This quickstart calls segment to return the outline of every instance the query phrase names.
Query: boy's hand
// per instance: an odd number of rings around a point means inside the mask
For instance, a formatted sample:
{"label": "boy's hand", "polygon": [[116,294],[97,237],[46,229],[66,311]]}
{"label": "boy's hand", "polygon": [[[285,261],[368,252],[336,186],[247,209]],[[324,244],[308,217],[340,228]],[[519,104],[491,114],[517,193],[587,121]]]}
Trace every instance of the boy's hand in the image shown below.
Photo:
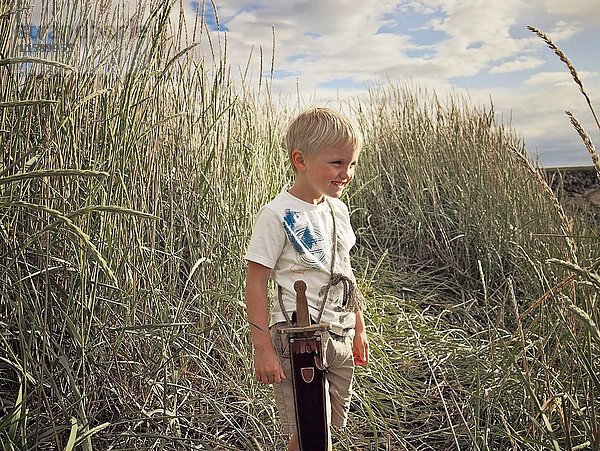
{"label": "boy's hand", "polygon": [[363,331],[356,331],[353,342],[353,351],[354,361],[355,365],[360,366],[364,366],[368,364],[369,358],[369,349],[367,337],[366,333],[363,329]]}
{"label": "boy's hand", "polygon": [[367,365],[369,360],[369,349],[364,320],[363,315],[361,310],[358,310],[354,313],[356,314],[355,329],[355,334],[353,342],[353,353],[355,365],[360,366]]}
{"label": "boy's hand", "polygon": [[256,349],[254,359],[255,366],[256,380],[265,384],[280,383],[281,381],[286,379],[278,357],[273,347],[271,346],[263,350]]}

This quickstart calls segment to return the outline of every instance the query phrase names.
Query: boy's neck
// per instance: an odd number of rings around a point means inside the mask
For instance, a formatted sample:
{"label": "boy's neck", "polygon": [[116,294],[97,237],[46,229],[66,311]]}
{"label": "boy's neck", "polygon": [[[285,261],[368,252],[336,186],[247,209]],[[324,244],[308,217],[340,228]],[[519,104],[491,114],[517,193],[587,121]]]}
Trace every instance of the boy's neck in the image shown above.
{"label": "boy's neck", "polygon": [[291,195],[305,202],[315,205],[319,204],[323,202],[326,197],[321,193],[319,197],[315,197],[316,195],[315,193],[311,193],[309,189],[308,191],[297,179],[294,184],[288,191]]}

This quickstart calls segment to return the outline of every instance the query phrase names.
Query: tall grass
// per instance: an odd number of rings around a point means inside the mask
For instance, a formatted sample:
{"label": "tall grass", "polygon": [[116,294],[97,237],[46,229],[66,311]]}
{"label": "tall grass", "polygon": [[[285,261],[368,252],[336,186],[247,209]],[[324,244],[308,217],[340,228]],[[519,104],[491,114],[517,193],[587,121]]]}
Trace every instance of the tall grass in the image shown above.
{"label": "tall grass", "polygon": [[[19,25],[32,22],[27,3],[15,0],[1,10],[0,33],[0,192],[0,441],[6,449],[281,449],[286,441],[278,429],[270,390],[252,381],[251,352],[243,305],[244,251],[256,211],[288,183],[287,161],[280,142],[284,127],[299,105],[279,104],[271,97],[269,80],[261,78],[257,86],[235,87],[227,65],[225,36],[209,31],[201,13],[214,5],[202,1],[192,22],[179,13],[178,5],[152,2],[131,13],[123,3],[44,2],[39,33],[73,45],[35,54],[20,52]],[[589,244],[582,221],[571,220],[578,259],[573,261],[561,218],[553,203],[510,148],[525,149],[509,125],[496,123],[494,108],[475,107],[457,95],[443,99],[418,87],[392,84],[371,90],[369,96],[341,106],[359,122],[367,140],[358,178],[347,196],[360,245],[354,257],[361,287],[371,301],[367,313],[373,356],[371,365],[359,371],[349,428],[335,437],[338,449],[485,449],[598,445],[597,390],[596,294],[585,284],[560,293],[560,283],[572,273],[594,285],[596,247]]]}
{"label": "tall grass", "polygon": [[591,265],[598,256],[596,242],[584,220],[569,216],[547,184],[542,170],[535,167],[519,138],[503,124],[497,123],[493,108],[473,107],[455,94],[443,99],[414,86],[390,85],[372,89],[369,97],[353,106],[367,139],[358,182],[351,195],[355,224],[360,231],[362,257],[374,261],[386,255],[378,270],[382,275],[379,292],[387,293],[380,307],[372,313],[387,342],[373,360],[401,366],[396,374],[381,368],[397,386],[383,384],[377,371],[358,380],[375,393],[369,407],[380,410],[376,418],[388,417],[392,408],[397,417],[391,420],[400,430],[380,425],[408,448],[518,449],[525,447],[557,449],[597,445],[597,346],[593,340],[598,321],[594,291],[574,285],[565,260]]}
{"label": "tall grass", "polygon": [[[228,79],[225,57],[213,36],[214,60],[201,52],[208,38],[206,24],[197,20],[197,44],[175,41],[177,26],[170,25],[171,5],[149,5],[130,16],[123,4],[87,6],[59,1],[43,5],[55,9],[40,26],[40,36],[48,30],[75,46],[72,54],[62,49],[42,58],[64,64],[50,67],[42,60],[30,58],[26,64],[9,58],[18,56],[15,33],[20,23],[29,23],[27,7],[16,3],[4,12],[11,23],[3,31],[3,47],[10,51],[2,66],[2,226],[2,404],[5,414],[0,441],[15,448],[77,445],[82,448],[178,446],[184,443],[238,449],[253,446],[248,430],[272,447],[277,437],[265,426],[273,421],[259,388],[251,388],[246,329],[239,295],[243,276],[242,254],[256,206],[272,196],[281,185],[278,119],[271,118],[260,128],[263,112],[249,98],[241,102]],[[117,34],[132,35],[120,45],[116,41]]]}
{"label": "tall grass", "polygon": [[564,252],[565,240],[545,239],[540,234],[561,233],[560,229],[552,228],[559,218],[555,210],[510,149],[517,148],[524,155],[524,144],[509,127],[497,123],[493,107],[473,107],[463,98],[453,94],[444,99],[421,88],[391,85],[372,89],[368,98],[357,104],[365,134],[368,138],[367,158],[360,175],[368,187],[357,198],[365,220],[363,227],[370,232],[366,241],[376,243],[375,252],[387,251],[408,258],[407,264],[419,266],[427,271],[438,270],[464,288],[483,290],[480,281],[481,268],[491,284],[490,290],[497,290],[507,274],[519,274],[518,279],[531,279],[529,269],[521,263],[528,260],[539,261],[546,256]]}
{"label": "tall grass", "polygon": [[[506,125],[497,122],[492,108],[473,107],[454,94],[444,100],[412,86],[390,85],[372,89],[369,97],[353,105],[367,139],[358,183],[351,197],[362,246],[362,257],[374,261],[385,255],[379,267],[381,288],[372,294],[376,298],[386,291],[377,308],[369,312],[386,341],[376,342],[373,372],[358,379],[368,396],[362,399],[368,421],[359,424],[386,444],[384,437],[392,437],[398,448],[465,449],[596,449],[600,446],[598,420],[598,253],[596,223],[588,223],[557,201],[542,172],[526,154],[524,145]],[[570,117],[595,162],[592,141]]]}

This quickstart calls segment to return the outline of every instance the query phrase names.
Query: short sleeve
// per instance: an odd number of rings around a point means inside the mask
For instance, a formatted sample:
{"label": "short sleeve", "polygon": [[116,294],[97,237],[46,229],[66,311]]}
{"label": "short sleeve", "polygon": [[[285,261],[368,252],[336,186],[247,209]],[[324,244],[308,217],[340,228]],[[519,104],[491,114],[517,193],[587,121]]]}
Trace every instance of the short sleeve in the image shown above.
{"label": "short sleeve", "polygon": [[286,238],[284,229],[280,220],[274,212],[267,208],[263,207],[257,215],[249,245],[245,257],[246,260],[258,263],[269,268],[274,268],[283,250]]}
{"label": "short sleeve", "polygon": [[348,208],[345,203],[338,199],[333,199],[334,210],[338,223],[339,230],[343,235],[347,249],[351,249],[356,243],[356,237],[352,228],[351,223],[349,212]]}

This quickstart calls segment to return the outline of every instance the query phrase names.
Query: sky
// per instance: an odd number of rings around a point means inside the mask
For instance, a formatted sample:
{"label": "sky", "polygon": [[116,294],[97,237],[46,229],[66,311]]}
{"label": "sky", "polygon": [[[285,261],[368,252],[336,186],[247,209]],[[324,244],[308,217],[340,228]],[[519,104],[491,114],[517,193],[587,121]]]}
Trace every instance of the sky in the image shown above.
{"label": "sky", "polygon": [[[538,154],[545,167],[592,165],[588,151],[564,112],[572,110],[594,142],[600,141],[600,133],[585,100],[564,64],[526,25],[531,25],[544,31],[569,58],[578,72],[588,96],[600,106],[600,6],[597,0],[421,0],[396,1],[374,0],[308,0],[296,1],[274,0],[215,0],[219,19],[217,24],[209,1],[205,8],[206,21],[211,29],[226,33],[228,62],[235,73],[243,73],[252,52],[250,68],[255,83],[260,46],[263,51],[263,74],[270,76],[274,28],[276,40],[272,92],[296,98],[298,87],[304,101],[310,100],[310,104],[365,94],[369,87],[388,80],[416,84],[442,95],[448,90],[467,96],[474,105],[489,106],[491,101],[500,121],[510,122],[532,155]],[[188,3],[192,11],[198,3]]]}
{"label": "sky", "polygon": [[[337,100],[365,96],[369,87],[390,83],[407,83],[427,89],[444,98],[447,91],[466,98],[475,106],[489,108],[492,102],[499,121],[511,126],[523,140],[530,154],[539,157],[538,163],[546,167],[592,165],[589,153],[564,112],[569,109],[577,118],[595,143],[600,142],[600,132],[585,100],[563,62],[526,26],[531,25],[545,32],[573,63],[588,95],[600,110],[600,4],[597,0],[285,0],[204,0],[205,21],[211,32],[214,47],[227,48],[226,59],[238,81],[245,73],[247,85],[257,85],[262,68],[263,80],[270,78],[273,65],[272,93],[295,100],[299,91],[303,106],[323,105],[336,106]],[[171,14],[173,24],[183,15],[190,29],[202,7],[203,0],[180,0]],[[130,10],[136,10],[145,0],[113,0],[112,5],[128,3]],[[39,21],[39,1],[35,1],[32,23]]]}

